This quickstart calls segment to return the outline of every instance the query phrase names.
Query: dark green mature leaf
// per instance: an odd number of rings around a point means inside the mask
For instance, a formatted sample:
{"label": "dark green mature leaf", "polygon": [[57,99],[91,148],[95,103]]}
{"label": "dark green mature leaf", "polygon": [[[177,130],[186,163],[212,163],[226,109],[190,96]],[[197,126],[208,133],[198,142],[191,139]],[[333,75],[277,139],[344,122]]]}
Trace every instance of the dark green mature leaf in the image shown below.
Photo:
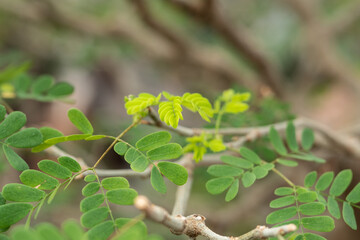
{"label": "dark green mature leaf", "polygon": [[62,156],[57,159],[60,164],[68,169],[73,172],[77,172],[81,171],[81,167],[79,163],[74,159],[70,157],[66,156]]}
{"label": "dark green mature leaf", "polygon": [[308,173],[305,178],[304,181],[304,186],[309,188],[313,186],[315,184],[317,177],[317,172],[315,171],[311,171],[313,172]]}
{"label": "dark green mature leaf", "polygon": [[147,152],[147,156],[152,160],[154,161],[159,160],[166,160],[175,159],[179,157],[183,154],[183,151],[180,145],[176,143],[169,143],[162,146],[151,150]]}
{"label": "dark green mature leaf", "polygon": [[82,212],[86,212],[90,210],[98,207],[103,203],[105,198],[104,194],[97,194],[90,196],[83,199],[80,203],[80,211]]}
{"label": "dark green mature leaf", "polygon": [[342,214],[343,212],[343,218],[346,224],[354,230],[357,230],[357,225],[355,216],[353,207],[347,202],[344,202],[343,205],[343,209]]}
{"label": "dark green mature leaf", "polygon": [[339,196],[343,194],[350,184],[352,179],[352,171],[349,169],[345,170],[344,170],[339,173],[338,174],[335,178],[333,183],[330,189],[330,195],[337,196]]}
{"label": "dark green mature leaf", "polygon": [[6,199],[3,197],[1,191],[0,194],[0,205],[4,205],[6,203]]}
{"label": "dark green mature leaf", "polygon": [[[51,138],[63,137],[64,136],[61,132],[56,129],[49,127],[43,127],[39,129],[43,137],[43,142]],[[33,148],[32,147],[32,152],[40,152],[53,145],[51,144],[43,143],[39,145]]]}
{"label": "dark green mature leaf", "polygon": [[277,159],[277,162],[282,165],[290,167],[294,167],[298,166],[298,162],[292,160],[282,159]]}
{"label": "dark green mature leaf", "polygon": [[4,138],[8,137],[16,132],[22,128],[25,124],[27,119],[26,120],[26,116],[24,113],[17,111],[10,113],[0,125],[0,139],[4,139]]}
{"label": "dark green mature leaf", "polygon": [[101,208],[96,208],[88,211],[84,213],[81,217],[81,225],[87,228],[91,228],[98,224],[102,222],[108,217],[109,213],[109,209],[106,207],[99,207]]}
{"label": "dark green mature leaf", "polygon": [[64,97],[69,95],[73,93],[74,89],[75,88],[71,85],[65,82],[61,82],[57,83],[52,87],[49,89],[48,94],[50,96],[56,98]]}
{"label": "dark green mature leaf", "polygon": [[41,200],[46,195],[44,191],[27,186],[22,184],[14,183],[9,183],[11,184],[7,184],[3,187],[2,194],[5,199],[9,201],[20,202],[33,202]]}
{"label": "dark green mature leaf", "polygon": [[232,166],[238,167],[246,169],[252,168],[254,165],[253,163],[249,161],[238,157],[226,155],[224,155],[220,157],[221,161]]}
{"label": "dark green mature leaf", "polygon": [[41,132],[38,129],[34,128],[27,128],[16,133],[6,139],[5,143],[14,147],[19,148],[29,148],[34,147],[42,143],[43,139]]}
{"label": "dark green mature leaf", "polygon": [[93,134],[94,131],[92,126],[90,122],[84,114],[79,109],[73,108],[68,111],[68,117],[70,120],[74,125],[76,127],[83,133],[86,134]]}
{"label": "dark green mature leaf", "polygon": [[242,183],[245,188],[249,187],[254,183],[256,179],[256,175],[254,173],[250,172],[245,172],[242,177],[241,179]]}
{"label": "dark green mature leaf", "polygon": [[305,128],[302,133],[302,146],[304,150],[309,151],[311,148],[314,142],[314,134],[312,130],[308,128]]}
{"label": "dark green mature leaf", "polygon": [[288,154],[285,156],[301,160],[317,162],[318,163],[323,163],[327,162],[323,159],[317,157],[309,153],[303,153],[299,154]]}
{"label": "dark green mature leaf", "polygon": [[91,182],[93,183],[88,183],[82,190],[82,195],[87,197],[93,195],[97,192],[98,192],[100,188],[100,184],[97,182]]}
{"label": "dark green mature leaf", "polygon": [[85,234],[83,229],[76,220],[70,219],[68,220],[66,220],[62,225],[63,232],[64,232],[68,240],[79,240],[83,238],[84,234]]}
{"label": "dark green mature leaf", "polygon": [[0,208],[0,228],[6,228],[16,223],[25,217],[30,211],[33,207],[31,204],[25,203],[7,203],[9,204],[1,205]]}
{"label": "dark green mature leaf", "polygon": [[178,164],[170,162],[159,162],[157,166],[158,166],[161,173],[176,185],[183,185],[187,182],[188,174],[186,168]]}
{"label": "dark green mature leaf", "polygon": [[333,196],[329,196],[328,198],[327,207],[330,214],[337,219],[340,219],[341,215],[338,203]]}
{"label": "dark green mature leaf", "polygon": [[104,178],[101,182],[101,184],[106,190],[110,190],[124,188],[129,188],[129,183],[127,179],[123,177],[108,177],[110,178]]}
{"label": "dark green mature leaf", "polygon": [[103,135],[91,135],[93,136],[86,137],[85,140],[88,141],[92,141],[102,139],[107,137],[109,136]]}
{"label": "dark green mature leaf", "polygon": [[359,203],[360,201],[360,183],[358,183],[347,196],[346,199],[348,201],[352,203]]}
{"label": "dark green mature leaf", "polygon": [[287,151],[281,138],[279,134],[276,129],[272,126],[270,129],[269,134],[270,141],[277,152],[281,155],[286,155],[287,153]]}
{"label": "dark green mature leaf", "polygon": [[156,166],[153,166],[152,170],[151,171],[151,179],[150,177],[151,183],[152,185],[155,190],[162,193],[166,193],[167,189],[163,178],[160,172]]}
{"label": "dark green mature leaf", "polygon": [[41,76],[32,84],[31,89],[32,93],[36,95],[41,95],[39,94],[43,93],[48,90],[53,86],[54,82],[54,80],[52,76],[46,75],[42,75],[44,76]]}
{"label": "dark green mature leaf", "polygon": [[171,134],[166,131],[161,131],[153,133],[152,133],[142,138],[138,141],[136,143],[136,148],[137,148],[141,151],[147,151],[161,146],[169,142],[171,138]]}
{"label": "dark green mature leaf", "polygon": [[255,174],[256,178],[257,179],[261,179],[267,176],[268,175],[268,171],[265,167],[261,166],[257,166],[251,171]]}
{"label": "dark green mature leaf", "polygon": [[235,179],[235,180],[232,184],[227,192],[225,197],[225,201],[229,202],[230,201],[235,198],[238,193],[239,185],[239,179]]}
{"label": "dark green mature leaf", "polygon": [[235,176],[239,176],[245,171],[239,168],[226,165],[220,165],[214,164],[216,165],[210,165],[212,166],[208,167],[207,172],[211,175],[217,177]]}
{"label": "dark green mature leaf", "polygon": [[72,172],[67,168],[53,161],[49,160],[43,160],[38,163],[38,165],[39,169],[44,172],[48,174],[57,178],[64,179],[66,179],[72,176]]}
{"label": "dark green mature leaf", "polygon": [[127,151],[124,157],[126,161],[130,164],[134,161],[140,156],[142,155],[136,150],[137,149],[131,148],[128,150]]}
{"label": "dark green mature leaf", "polygon": [[317,202],[313,202],[311,203],[303,204],[299,206],[299,210],[301,214],[306,215],[318,215],[322,214],[325,210],[326,208],[324,204],[322,203]]}
{"label": "dark green mature leaf", "polygon": [[290,207],[278,210],[271,213],[267,216],[266,221],[267,224],[275,224],[284,221],[293,217],[297,214],[297,209],[294,205],[293,207]]}
{"label": "dark green mature leaf", "polygon": [[117,154],[121,155],[121,156],[125,154],[128,148],[127,144],[123,142],[119,142],[114,145],[114,150]]}
{"label": "dark green mature leaf", "polygon": [[322,232],[328,232],[332,231],[335,227],[334,221],[331,217],[327,216],[315,216],[313,217],[306,217],[301,219],[301,222],[304,228],[311,230]]}
{"label": "dark green mature leaf", "polygon": [[327,239],[323,237],[316,234],[310,233],[304,233],[306,234],[299,235],[294,239],[297,240],[325,240]]}
{"label": "dark green mature leaf", "polygon": [[[0,234],[0,240],[10,240],[10,238],[7,238],[9,237],[3,234]],[[0,232],[6,231],[9,227],[8,226],[6,230],[4,229],[0,229]],[[160,240],[162,240],[161,238]]]}
{"label": "dark green mature leaf", "polygon": [[6,157],[10,165],[15,169],[19,171],[23,171],[24,170],[29,169],[29,167],[28,165],[16,152],[6,145],[3,145],[3,150]]}
{"label": "dark green mature leaf", "polygon": [[280,187],[278,188],[274,191],[274,193],[275,195],[280,196],[290,195],[294,193],[294,189],[289,187]]}
{"label": "dark green mature leaf", "polygon": [[110,235],[114,232],[114,225],[112,221],[110,220],[99,224],[92,228],[87,232],[87,236],[88,240],[107,240]]}
{"label": "dark green mature leaf", "polygon": [[223,192],[233,183],[234,179],[233,177],[222,177],[213,179],[207,181],[206,186],[207,191],[212,194],[219,194]]}
{"label": "dark green mature leaf", "polygon": [[2,105],[0,103],[0,122],[4,120],[5,118],[6,112],[6,108]]}
{"label": "dark green mature leaf", "polygon": [[41,223],[36,226],[36,231],[38,235],[39,235],[41,240],[63,240],[63,238],[58,228],[53,225],[49,223]]}
{"label": "dark green mature leaf", "polygon": [[109,201],[116,204],[123,205],[131,205],[134,203],[134,199],[136,198],[138,194],[137,193],[134,189],[128,188],[124,189],[118,189],[107,191],[106,196]]}
{"label": "dark green mature leaf", "polygon": [[334,173],[332,172],[327,172],[323,174],[322,174],[316,184],[315,187],[316,190],[323,191],[327,189],[330,185],[334,177]]}
{"label": "dark green mature leaf", "polygon": [[270,207],[273,208],[279,208],[291,205],[295,203],[295,198],[292,194],[291,196],[287,196],[279,198],[276,199],[270,202]]}
{"label": "dark green mature leaf", "polygon": [[298,196],[298,201],[301,202],[305,203],[314,202],[317,198],[317,193],[313,191],[309,191],[309,192],[300,193]]}
{"label": "dark green mature leaf", "polygon": [[293,152],[297,152],[299,149],[296,138],[295,126],[294,125],[292,122],[288,122],[286,130],[286,138],[288,146]]}
{"label": "dark green mature leaf", "polygon": [[145,224],[141,221],[134,224],[127,228],[125,226],[130,223],[133,219],[123,218],[117,218],[115,221],[117,228],[123,230],[123,231],[120,235],[115,238],[117,240],[144,240],[148,240],[147,235],[147,228]]}
{"label": "dark green mature leaf", "polygon": [[85,176],[84,181],[87,182],[93,182],[97,180],[97,179],[96,175],[92,174],[88,174],[90,175]]}
{"label": "dark green mature leaf", "polygon": [[261,160],[259,156],[253,151],[248,148],[244,147],[241,147],[240,149],[240,153],[245,159],[250,161],[256,164],[260,164],[261,162]]}
{"label": "dark green mature leaf", "polygon": [[141,172],[145,171],[149,164],[149,162],[147,158],[143,155],[138,156],[133,162],[132,162],[130,166],[132,170],[136,171],[137,172]]}
{"label": "dark green mature leaf", "polygon": [[30,169],[23,171],[19,177],[22,183],[28,186],[33,187],[37,187],[38,189],[47,190],[51,190],[55,188],[59,183],[60,182],[56,179],[47,175],[42,172],[36,170]]}

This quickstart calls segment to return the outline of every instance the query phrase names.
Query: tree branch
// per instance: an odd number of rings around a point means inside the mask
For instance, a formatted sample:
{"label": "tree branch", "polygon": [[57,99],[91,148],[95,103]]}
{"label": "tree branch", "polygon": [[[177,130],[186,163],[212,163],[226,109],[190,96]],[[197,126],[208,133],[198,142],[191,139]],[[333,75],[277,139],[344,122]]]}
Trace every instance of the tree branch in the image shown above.
{"label": "tree branch", "polygon": [[297,229],[294,224],[290,224],[279,227],[273,228],[268,228],[264,226],[258,226],[253,230],[241,236],[237,237],[233,237],[223,236],[218,234],[214,232],[206,226],[205,221],[205,217],[200,215],[195,214],[185,217],[181,215],[175,216],[170,215],[166,210],[162,208],[151,203],[147,197],[139,195],[134,201],[135,207],[146,214],[146,217],[167,227],[171,230],[170,231],[177,235],[183,234],[188,236],[193,239],[199,236],[203,236],[210,240],[250,240],[261,239],[271,237],[276,237],[279,235],[283,235],[287,233],[295,231]]}

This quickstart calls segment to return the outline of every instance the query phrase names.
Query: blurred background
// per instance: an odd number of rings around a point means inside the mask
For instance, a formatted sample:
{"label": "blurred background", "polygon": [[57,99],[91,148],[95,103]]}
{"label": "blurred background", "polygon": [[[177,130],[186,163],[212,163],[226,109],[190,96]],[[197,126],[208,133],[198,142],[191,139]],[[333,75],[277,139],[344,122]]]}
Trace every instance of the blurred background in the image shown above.
{"label": "blurred background", "polygon": [[[302,116],[312,119],[349,138],[356,139],[360,131],[360,110],[358,106],[360,95],[360,2],[356,0],[253,0],[230,1],[210,0],[62,0],[0,0],[0,68],[28,68],[29,74],[35,76],[46,74],[53,76],[57,81],[65,81],[74,85],[73,103],[43,103],[31,100],[11,99],[7,101],[14,109],[24,111],[28,117],[28,126],[51,126],[68,135],[77,132],[66,116],[67,109],[75,106],[85,112],[93,124],[97,134],[116,135],[133,120],[124,111],[124,96],[146,92],[156,95],[164,90],[173,94],[181,95],[185,92],[198,92],[213,101],[223,90],[232,88],[238,91],[250,91],[253,95],[249,112],[235,117],[224,117],[223,127],[234,126],[239,127],[265,125]],[[208,225],[220,234],[239,235],[265,222],[265,217],[271,211],[267,204],[274,198],[273,189],[284,184],[275,176],[270,176],[248,189],[241,188],[239,196],[230,203],[225,203],[224,196],[212,196],[205,191],[205,182],[210,178],[205,169],[197,168],[187,214],[198,213],[206,216]],[[329,161],[325,165],[302,164],[294,170],[283,169],[299,185],[306,173],[313,169],[322,172],[332,170],[337,172],[345,168],[353,168],[355,180],[360,181],[359,158],[339,149],[317,147],[315,152]],[[74,183],[72,188],[58,195],[53,204],[45,207],[36,222],[48,221],[60,225],[65,218],[80,218],[79,204],[81,197],[78,193],[83,184],[81,180]],[[67,151],[76,156],[80,156],[91,166],[110,143],[105,140],[93,142],[81,142],[60,145]],[[147,195],[156,203],[170,210],[174,200],[175,185],[168,183],[169,193],[161,195],[152,189],[148,180],[130,179],[131,185],[141,193]],[[353,231],[341,221],[336,221],[337,228],[327,239],[359,239],[359,231]],[[0,183],[18,182],[18,174],[3,159],[0,163]],[[110,153],[102,163],[100,168],[129,168],[115,153]],[[156,128],[141,125],[126,136],[126,140],[134,142]],[[199,117],[187,112],[180,124],[189,127],[203,127],[204,123]],[[151,232],[158,233],[166,239],[186,239],[172,234],[162,226],[147,222]],[[45,154],[32,154],[24,150],[23,155],[32,167],[36,168],[36,161],[49,157]],[[133,207],[115,207],[118,216],[134,216],[138,213]],[[248,144],[261,152],[262,141]],[[174,135],[174,141],[185,144],[184,138]],[[5,75],[0,76],[0,81],[6,81]]]}

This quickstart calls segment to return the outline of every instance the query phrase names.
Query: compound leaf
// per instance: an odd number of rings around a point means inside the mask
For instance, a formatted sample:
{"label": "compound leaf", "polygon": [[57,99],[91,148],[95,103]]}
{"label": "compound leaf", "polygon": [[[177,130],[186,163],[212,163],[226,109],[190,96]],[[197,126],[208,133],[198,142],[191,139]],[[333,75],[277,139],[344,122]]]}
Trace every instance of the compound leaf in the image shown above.
{"label": "compound leaf", "polygon": [[253,162],[251,162],[249,161],[238,157],[226,155],[224,155],[220,157],[220,160],[225,163],[233,166],[242,168],[247,169],[252,168],[254,166]]}
{"label": "compound leaf", "polygon": [[198,112],[203,119],[209,122],[210,122],[210,119],[208,119],[213,117],[213,110],[211,104],[208,99],[202,96],[201,94],[197,93],[192,93],[194,94],[189,93],[185,93],[182,97],[182,105],[194,112]]}
{"label": "compound leaf", "polygon": [[158,113],[161,121],[165,122],[168,125],[174,127],[172,128],[177,128],[179,120],[183,120],[181,102],[181,98],[179,97],[174,97],[171,101],[163,102],[160,103]]}

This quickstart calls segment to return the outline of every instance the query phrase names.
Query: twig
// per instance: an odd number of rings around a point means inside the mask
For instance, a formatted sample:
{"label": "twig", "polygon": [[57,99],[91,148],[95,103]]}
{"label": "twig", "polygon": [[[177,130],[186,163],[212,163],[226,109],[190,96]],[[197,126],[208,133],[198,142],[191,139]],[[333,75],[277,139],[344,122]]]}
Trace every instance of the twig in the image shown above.
{"label": "twig", "polygon": [[199,236],[203,236],[210,240],[252,240],[273,237],[295,231],[297,229],[294,224],[290,224],[275,228],[268,228],[264,226],[258,226],[253,230],[241,236],[237,237],[233,237],[223,236],[218,234],[214,232],[206,226],[205,221],[205,217],[200,215],[195,214],[185,217],[181,215],[175,216],[170,215],[166,210],[162,208],[151,203],[147,197],[139,195],[134,202],[135,207],[146,214],[146,217],[154,221],[162,224],[170,229],[170,231],[177,235],[183,234],[188,236],[193,239]]}

